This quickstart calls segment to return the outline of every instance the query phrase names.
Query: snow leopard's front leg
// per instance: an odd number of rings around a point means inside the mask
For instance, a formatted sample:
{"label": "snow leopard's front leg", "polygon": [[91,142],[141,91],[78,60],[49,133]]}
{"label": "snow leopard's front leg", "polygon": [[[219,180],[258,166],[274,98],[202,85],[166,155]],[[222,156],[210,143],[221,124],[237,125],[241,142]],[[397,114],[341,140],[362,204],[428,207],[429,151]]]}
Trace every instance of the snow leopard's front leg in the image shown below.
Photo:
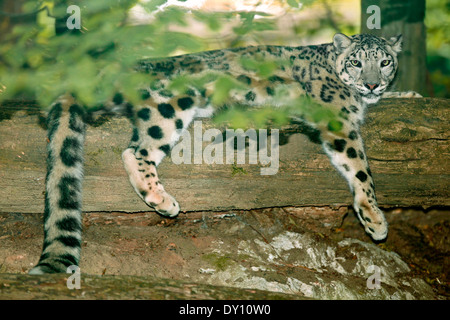
{"label": "snow leopard's front leg", "polygon": [[170,152],[171,148],[178,140],[181,134],[188,126],[193,119],[195,112],[194,105],[194,98],[187,96],[182,96],[169,99],[162,103],[157,103],[150,99],[145,102],[143,106],[137,108],[134,124],[133,134],[130,145],[122,154],[122,159],[130,181],[134,189],[141,199],[148,205],[164,216],[173,217],[177,216],[180,210],[178,202],[169,194],[165,190],[158,176],[156,168],[165,156]]}
{"label": "snow leopard's front leg", "polygon": [[379,241],[386,238],[388,231],[388,225],[385,219],[383,212],[378,208],[372,176],[364,149],[363,141],[359,132],[358,128],[349,128],[338,133],[325,132],[322,136],[322,144],[325,151],[330,158],[332,163],[337,169],[346,179],[354,196],[354,208],[359,219],[368,234],[375,240]]}
{"label": "snow leopard's front leg", "polygon": [[179,205],[175,199],[165,191],[163,186],[159,180],[156,169],[156,160],[159,164],[163,157],[158,150],[150,150],[150,155],[148,149],[142,148],[137,151],[133,148],[127,148],[122,154],[124,166],[129,176],[129,179],[135,191],[145,203],[153,208],[159,213],[164,216],[173,217],[177,216],[180,210]]}

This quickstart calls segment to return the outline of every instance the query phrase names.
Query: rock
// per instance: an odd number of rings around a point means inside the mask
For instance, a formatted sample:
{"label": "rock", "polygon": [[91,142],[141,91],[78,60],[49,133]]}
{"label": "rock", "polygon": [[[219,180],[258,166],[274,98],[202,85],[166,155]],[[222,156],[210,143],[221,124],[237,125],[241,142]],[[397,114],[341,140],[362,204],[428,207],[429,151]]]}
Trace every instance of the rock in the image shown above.
{"label": "rock", "polygon": [[[306,297],[318,299],[434,299],[435,295],[430,287],[421,279],[411,278],[409,266],[395,253],[383,250],[371,243],[367,243],[354,239],[345,239],[335,244],[325,239],[317,239],[310,234],[285,231],[275,236],[268,242],[257,239],[241,241],[236,249],[220,242],[216,242],[216,248],[208,257],[207,261],[211,264],[216,266],[216,272],[209,272],[207,279],[203,277],[209,284],[232,286],[243,288],[249,288],[302,295]],[[241,264],[230,258],[237,256],[241,258]]]}
{"label": "rock", "polygon": [[[269,299],[275,296],[285,299],[441,299],[425,281],[432,274],[421,275],[393,251],[393,242],[402,233],[395,230],[405,225],[404,220],[397,224],[392,221],[391,233],[387,243],[375,245],[358,224],[357,218],[349,214],[342,225],[342,219],[347,210],[324,208],[313,209],[284,207],[245,211],[207,212],[193,212],[174,219],[164,219],[152,213],[133,214],[115,213],[85,213],[84,218],[84,238],[81,264],[82,290],[89,290],[89,297],[102,299],[120,297],[123,290],[131,290],[134,284],[144,281],[145,286],[166,287],[167,279],[217,288],[204,294],[184,297],[195,299],[207,297],[229,299],[243,297],[240,290],[259,290],[258,299]],[[42,243],[42,216],[11,213],[0,215],[0,237],[2,241],[0,256],[5,258],[1,268],[2,273],[25,273],[38,261]],[[15,286],[14,294],[7,288],[1,288],[5,297],[18,297],[33,289],[33,297],[41,297],[39,290],[34,290],[32,276],[20,275],[25,278],[11,278],[10,287]],[[115,290],[109,291],[100,288],[103,277],[99,278],[94,289],[83,285],[93,275],[106,275]],[[129,297],[145,296],[145,292],[137,291],[129,292]],[[434,236],[433,240],[443,248],[446,240]],[[432,276],[442,282],[446,279],[438,273]],[[224,287],[231,287],[227,295],[220,295]],[[433,221],[427,216],[426,224],[433,227]],[[121,282],[124,276],[129,277],[126,286]],[[447,217],[447,213],[436,216],[438,220]],[[348,223],[349,217],[355,221],[355,225]],[[398,219],[391,214],[388,219]],[[18,289],[17,283],[24,283]],[[175,298],[183,298],[182,293]],[[443,271],[446,264],[442,261]],[[52,297],[48,291],[46,297]]]}

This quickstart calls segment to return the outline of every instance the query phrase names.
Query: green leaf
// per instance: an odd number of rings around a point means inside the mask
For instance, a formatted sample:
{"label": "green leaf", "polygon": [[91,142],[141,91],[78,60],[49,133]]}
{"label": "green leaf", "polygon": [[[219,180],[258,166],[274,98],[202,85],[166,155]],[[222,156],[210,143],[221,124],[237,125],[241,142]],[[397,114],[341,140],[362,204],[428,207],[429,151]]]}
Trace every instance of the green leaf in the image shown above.
{"label": "green leaf", "polygon": [[146,11],[151,13],[152,12],[156,11],[158,8],[159,7],[167,2],[167,0],[151,0],[147,2],[140,2],[140,4]]}
{"label": "green leaf", "polygon": [[164,25],[168,26],[173,25],[179,25],[184,27],[188,26],[187,22],[186,21],[186,17],[187,13],[186,10],[176,7],[167,7],[162,11],[157,14],[157,19],[155,23]]}
{"label": "green leaf", "polygon": [[222,12],[212,12],[194,11],[193,14],[194,18],[198,21],[206,24],[211,31],[219,31],[222,27],[224,22],[226,22],[232,17],[232,13]]}
{"label": "green leaf", "polygon": [[204,47],[203,42],[198,38],[192,35],[179,32],[165,32],[163,33],[155,34],[152,42],[153,52],[154,56],[160,57],[164,57],[169,55],[173,53],[176,49],[181,49],[187,52],[194,52],[201,51]]}
{"label": "green leaf", "polygon": [[256,72],[259,75],[264,78],[267,78],[273,74],[273,73],[277,68],[277,64],[275,61],[271,60],[264,61],[264,58],[260,57],[251,58],[243,57],[240,60],[242,67],[245,69]]}
{"label": "green leaf", "polygon": [[330,120],[328,124],[328,128],[330,131],[334,131],[337,132],[342,130],[343,124],[341,121],[335,120]]}
{"label": "green leaf", "polygon": [[287,0],[287,2],[290,6],[294,8],[298,8],[299,6],[299,4],[297,0]]}
{"label": "green leaf", "polygon": [[212,103],[217,106],[220,106],[224,104],[228,98],[229,94],[232,89],[237,87],[237,82],[230,78],[232,77],[222,76],[215,83],[215,88],[214,92],[212,96]]}
{"label": "green leaf", "polygon": [[313,4],[316,0],[300,0],[303,5],[305,6],[309,6]]}
{"label": "green leaf", "polygon": [[[37,18],[37,23],[41,28],[41,29],[37,37],[37,42],[40,43],[48,43],[49,39],[50,38],[55,35],[55,18],[51,17],[48,16],[47,11],[42,11],[38,13]],[[44,1],[41,6],[41,8],[45,6],[51,10],[52,6],[53,8],[53,3],[50,1]]]}

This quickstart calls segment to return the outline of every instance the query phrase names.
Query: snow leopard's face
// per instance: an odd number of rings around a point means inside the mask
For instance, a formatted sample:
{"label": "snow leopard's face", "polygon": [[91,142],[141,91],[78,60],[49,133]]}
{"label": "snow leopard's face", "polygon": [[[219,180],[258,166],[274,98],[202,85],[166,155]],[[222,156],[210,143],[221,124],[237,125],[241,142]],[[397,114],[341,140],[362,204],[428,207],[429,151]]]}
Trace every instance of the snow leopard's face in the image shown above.
{"label": "snow leopard's face", "polygon": [[400,52],[402,39],[401,35],[387,40],[371,35],[356,35],[352,37],[348,37],[342,34],[335,34],[333,42],[336,52],[336,71],[341,80],[347,85],[353,88],[361,95],[363,101],[367,103],[376,103],[387,88],[394,77],[398,66],[397,54]]}

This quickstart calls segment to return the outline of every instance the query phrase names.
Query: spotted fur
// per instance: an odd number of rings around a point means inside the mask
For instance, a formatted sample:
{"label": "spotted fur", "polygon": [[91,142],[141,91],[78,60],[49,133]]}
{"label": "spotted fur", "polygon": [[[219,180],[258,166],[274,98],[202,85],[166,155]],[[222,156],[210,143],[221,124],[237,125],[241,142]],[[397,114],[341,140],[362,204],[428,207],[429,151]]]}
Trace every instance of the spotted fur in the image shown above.
{"label": "spotted fur", "polygon": [[[148,87],[140,88],[141,103],[133,106],[124,99],[123,93],[117,93],[104,107],[109,111],[126,114],[131,120],[133,126],[131,142],[121,156],[131,184],[140,198],[162,215],[170,217],[176,217],[181,209],[178,202],[166,192],[158,176],[157,167],[192,121],[198,117],[209,117],[218,109],[212,106],[213,81],[200,88],[186,84],[187,89],[182,93],[169,90],[170,79],[184,74],[201,76],[207,72],[215,71],[232,77],[246,86],[244,90],[233,90],[227,103],[236,103],[249,106],[269,105],[280,106],[283,102],[274,98],[277,85],[286,88],[290,99],[306,95],[339,113],[342,127],[339,131],[330,131],[328,127],[306,122],[302,116],[296,120],[308,125],[305,133],[310,135],[313,141],[321,144],[332,163],[345,178],[354,196],[353,206],[366,232],[375,240],[383,240],[387,235],[387,222],[377,203],[372,176],[364,149],[360,129],[367,104],[378,102],[394,77],[398,65],[397,56],[401,46],[401,36],[387,40],[369,35],[357,35],[350,37],[336,33],[332,43],[315,46],[296,47],[276,46],[262,46],[210,51],[156,60],[143,60],[137,66],[138,71],[149,74],[155,81]],[[81,230],[81,187],[86,113],[71,95],[65,95],[54,104],[48,117],[48,172],[46,180],[46,193],[44,223],[45,238],[42,255],[36,267],[31,270],[32,274],[64,272],[69,265],[77,265],[80,258]],[[245,69],[240,61],[245,58],[279,59],[288,62],[280,65],[269,78],[261,77],[256,71]]]}

